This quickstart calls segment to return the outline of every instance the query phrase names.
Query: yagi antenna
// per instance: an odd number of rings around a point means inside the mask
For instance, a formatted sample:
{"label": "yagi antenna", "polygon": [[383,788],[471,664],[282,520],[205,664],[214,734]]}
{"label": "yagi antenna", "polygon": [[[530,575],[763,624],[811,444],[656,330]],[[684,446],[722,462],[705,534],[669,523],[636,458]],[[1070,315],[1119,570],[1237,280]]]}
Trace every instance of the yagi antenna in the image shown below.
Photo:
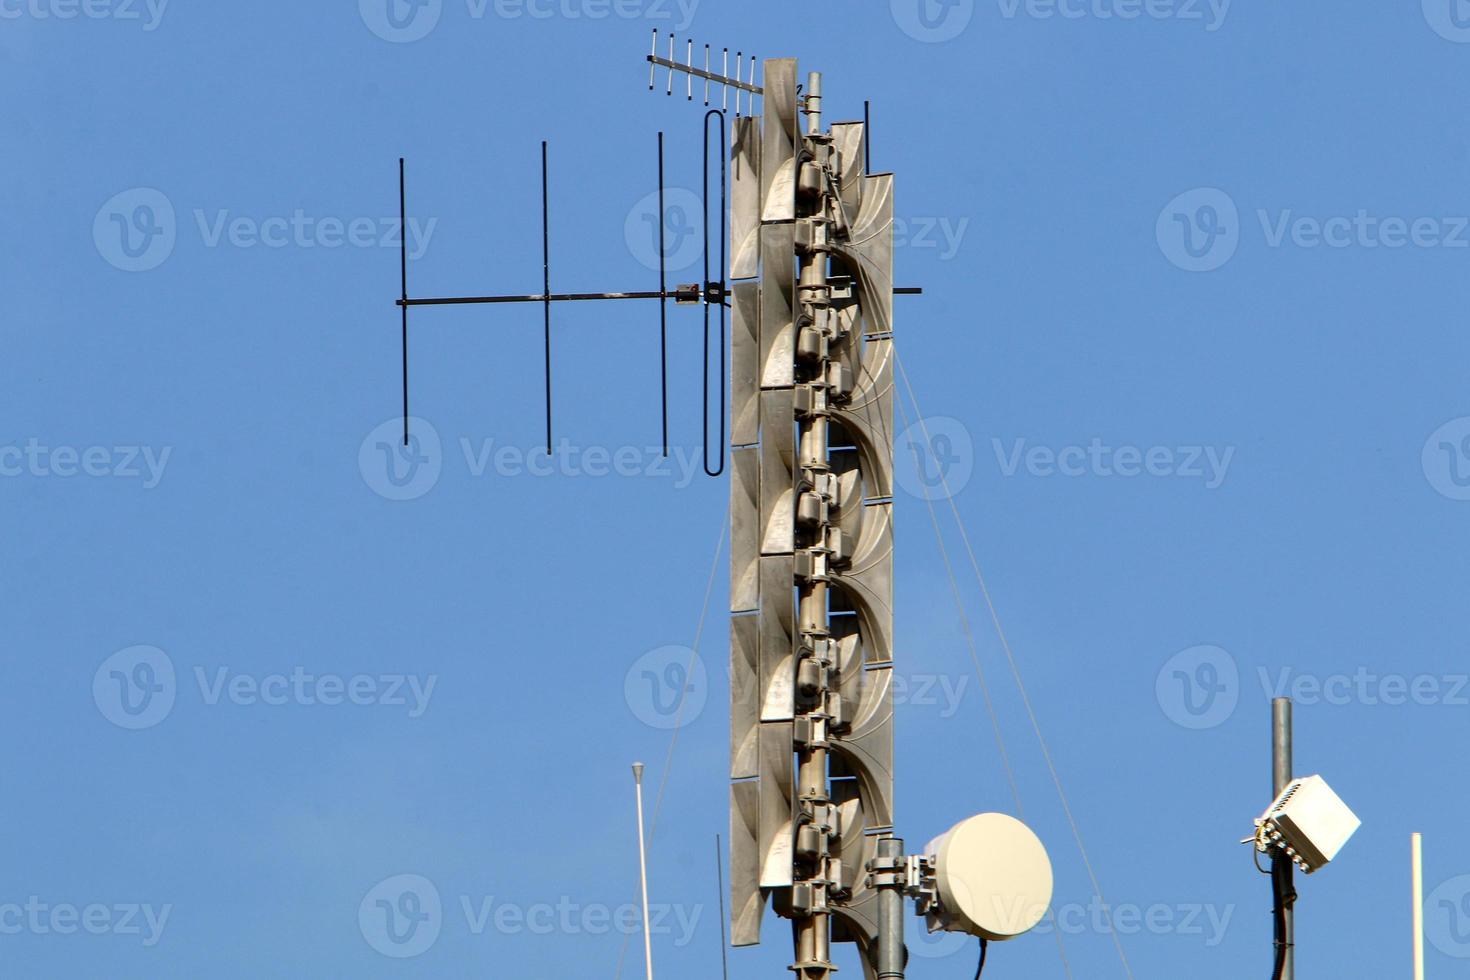
{"label": "yagi antenna", "polygon": [[[649,56],[649,91],[655,89],[658,68],[667,69],[666,95],[673,95],[675,73],[686,75],[686,101],[694,101],[694,79],[704,81],[704,168],[702,192],[704,227],[702,282],[668,286],[664,133],[658,133],[657,149],[659,282],[657,290],[572,293],[551,292],[551,228],[549,142],[541,142],[542,236],[542,291],[534,294],[411,297],[408,280],[406,162],[399,158],[400,250],[400,291],[395,303],[401,312],[402,409],[404,446],[410,442],[409,310],[413,307],[537,303],[542,307],[546,452],[554,452],[552,309],[556,303],[610,300],[657,300],[659,305],[661,453],[669,456],[668,353],[668,300],[682,306],[702,305],[704,314],[702,434],[705,472],[712,477],[723,475],[726,467],[729,317],[729,215],[728,161],[731,143],[727,120],[732,90],[736,121],[755,112],[755,97],[765,93],[756,82],[756,56],[750,55],[747,77],[744,50],[734,52],[734,76],[730,75],[730,48],[722,47],[720,72],[712,70],[712,46],[705,44],[704,68],[694,66],[694,39],[687,39],[684,64],[675,60],[676,38],[671,32],[667,39],[667,57],[660,56],[660,32],[654,28]],[[719,265],[713,266],[711,207],[714,201],[715,162],[710,154],[718,153]],[[718,383],[711,383],[711,347],[719,343]],[[710,400],[717,389],[719,402],[718,425],[712,429]],[[711,108],[713,85],[720,88],[720,108]],[[920,288],[897,288],[895,294],[919,294]]]}

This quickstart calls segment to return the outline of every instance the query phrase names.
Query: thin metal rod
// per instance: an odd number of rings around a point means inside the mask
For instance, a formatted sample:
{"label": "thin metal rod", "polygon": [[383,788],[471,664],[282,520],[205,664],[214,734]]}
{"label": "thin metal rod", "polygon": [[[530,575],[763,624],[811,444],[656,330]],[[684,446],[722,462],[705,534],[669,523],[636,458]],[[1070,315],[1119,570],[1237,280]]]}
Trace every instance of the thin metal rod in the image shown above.
{"label": "thin metal rod", "polygon": [[1411,837],[1412,888],[1413,898],[1413,980],[1424,980],[1424,944],[1423,902],[1422,835],[1416,832]]}
{"label": "thin metal rod", "polygon": [[[430,306],[499,304],[508,303],[530,303],[609,300],[640,300],[679,299],[683,295],[678,290],[670,291],[635,291],[555,294],[538,294],[454,297],[409,298],[396,300],[394,305],[411,307]],[[894,290],[895,295],[923,295],[923,289],[918,287],[901,287]]]}
{"label": "thin metal rod", "polygon": [[405,447],[409,446],[409,381],[408,358],[408,302],[406,228],[406,195],[405,162],[401,157],[399,161],[400,217],[399,233],[400,238],[401,296],[402,317],[401,338],[402,394],[403,438]]}
{"label": "thin metal rod", "polygon": [[687,91],[687,101],[692,101],[693,93],[693,42],[692,38],[689,38],[687,43],[686,58],[686,69],[689,73],[686,79]]}
{"label": "thin metal rod", "polygon": [[[740,64],[737,60],[737,77],[733,80],[690,66],[679,63],[673,59],[671,47],[670,57],[666,59],[661,57],[650,55],[648,60],[655,65],[670,68],[669,90],[668,94],[672,94],[672,79],[674,71],[687,73],[693,76],[723,83],[742,91],[756,95],[763,95],[763,89],[757,86],[740,80]],[[752,59],[752,78],[754,73],[754,63]]]}
{"label": "thin metal rod", "polygon": [[722,970],[722,980],[728,980],[728,946],[726,928],[724,897],[723,868],[723,854],[721,836],[717,833],[715,837],[715,863],[717,875],[717,889],[720,929],[720,939]]}
{"label": "thin metal rod", "polygon": [[[1275,698],[1272,702],[1272,771],[1273,799],[1292,782],[1293,762],[1292,702],[1290,698]],[[1290,858],[1278,848],[1273,857],[1276,874],[1280,876],[1282,896],[1278,899],[1282,907],[1283,934],[1277,941],[1285,945],[1284,966],[1279,980],[1294,980],[1294,867]]]}
{"label": "thin metal rod", "polygon": [[656,66],[654,60],[657,54],[658,32],[658,28],[654,27],[652,33],[652,45],[649,60],[649,90],[653,91],[655,82]]}
{"label": "thin metal rod", "polygon": [[872,131],[871,126],[871,101],[864,100],[864,173],[872,174],[871,159]]}
{"label": "thin metal rod", "polygon": [[644,823],[642,781],[644,767],[641,762],[636,762],[632,766],[635,780],[636,806],[637,813],[642,911],[646,972],[647,980],[653,980],[654,975],[651,954],[651,934],[649,912],[646,849],[644,833]]}
{"label": "thin metal rod", "polygon": [[552,372],[551,349],[551,300],[549,262],[549,191],[548,142],[542,141],[543,239],[543,287],[544,338],[546,443],[548,456],[552,455]]}
{"label": "thin metal rod", "polygon": [[660,131],[658,135],[658,215],[660,326],[661,388],[661,424],[663,457],[668,458],[668,362],[667,339],[667,272],[665,183],[664,132]]}

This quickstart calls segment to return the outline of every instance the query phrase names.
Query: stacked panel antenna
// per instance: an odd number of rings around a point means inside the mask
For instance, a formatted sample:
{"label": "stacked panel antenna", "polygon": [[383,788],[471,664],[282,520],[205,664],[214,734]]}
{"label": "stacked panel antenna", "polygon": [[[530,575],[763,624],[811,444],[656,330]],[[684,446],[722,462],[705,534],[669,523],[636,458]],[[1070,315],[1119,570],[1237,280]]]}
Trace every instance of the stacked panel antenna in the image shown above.
{"label": "stacked panel antenna", "polygon": [[811,75],[799,99],[796,61],[782,58],[764,63],[763,114],[736,120],[731,147],[731,362],[732,560],[731,941],[736,945],[758,944],[766,903],[793,922],[797,976],[827,978],[832,972],[830,942],[856,941],[870,966],[878,933],[875,889],[866,870],[893,827],[892,547],[893,414],[893,176],[865,173],[865,125],[844,122],[822,130],[820,76]]}

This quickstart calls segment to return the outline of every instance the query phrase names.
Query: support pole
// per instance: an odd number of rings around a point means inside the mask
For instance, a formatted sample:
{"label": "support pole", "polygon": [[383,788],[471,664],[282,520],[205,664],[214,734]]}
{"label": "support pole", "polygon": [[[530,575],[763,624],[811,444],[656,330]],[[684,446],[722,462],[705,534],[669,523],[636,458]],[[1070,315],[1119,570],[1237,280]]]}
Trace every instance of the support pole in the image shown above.
{"label": "support pole", "polygon": [[635,762],[632,767],[635,780],[635,785],[638,831],[641,894],[646,973],[647,980],[653,980],[653,968],[651,956],[651,935],[649,913],[647,874],[642,787],[642,778],[644,767],[641,762]]}
{"label": "support pole", "polygon": [[[815,855],[800,862],[796,875],[797,886],[810,897],[810,908],[794,919],[795,963],[792,968],[799,980],[829,980],[836,967],[831,963],[830,864],[830,827],[819,826]],[[798,746],[797,795],[803,817],[824,825],[832,803],[828,781],[828,722],[825,689],[804,704],[798,703],[798,720],[806,722],[807,740]],[[827,568],[824,563],[819,572],[799,585],[798,628],[805,657],[822,657],[830,638]],[[804,251],[798,247],[797,330],[824,322],[821,314],[830,304],[827,250],[815,247]],[[799,482],[816,491],[830,472],[828,418],[823,410],[797,420]],[[813,201],[798,200],[798,222],[812,225],[812,241],[825,241],[831,201],[824,188]],[[797,550],[810,549],[815,560],[823,560],[829,527],[825,522],[798,531]],[[820,138],[820,73],[809,75],[806,107],[809,138]],[[796,371],[798,380],[823,385],[828,374],[825,356],[804,363],[799,356]]]}
{"label": "support pole", "polygon": [[[1278,980],[1294,980],[1294,866],[1290,858],[1278,848],[1273,853],[1273,881],[1277,886],[1277,902],[1282,906],[1283,934],[1276,937],[1276,942],[1285,946],[1284,965]],[[1274,698],[1272,704],[1272,765],[1273,799],[1283,791],[1293,778],[1292,702],[1290,698]]]}
{"label": "support pole", "polygon": [[896,869],[878,880],[878,931],[877,974],[878,980],[903,980],[906,956],[904,940],[904,894],[901,874],[904,852],[903,840],[899,838],[885,838],[878,841],[876,854],[882,864]]}
{"label": "support pole", "polygon": [[1423,908],[1422,837],[1421,833],[1412,833],[1411,841],[1412,881],[1413,903],[1413,971],[1414,980],[1424,980],[1424,954],[1423,939],[1424,935]]}

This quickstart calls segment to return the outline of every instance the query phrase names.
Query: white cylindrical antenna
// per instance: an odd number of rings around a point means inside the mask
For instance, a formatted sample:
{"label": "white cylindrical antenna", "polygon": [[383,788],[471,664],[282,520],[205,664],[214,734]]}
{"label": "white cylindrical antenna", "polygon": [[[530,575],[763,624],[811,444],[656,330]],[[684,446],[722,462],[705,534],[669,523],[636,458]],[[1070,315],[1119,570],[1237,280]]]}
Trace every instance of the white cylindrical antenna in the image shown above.
{"label": "white cylindrical antenna", "polygon": [[723,66],[721,75],[725,80],[722,84],[722,111],[728,111],[728,95],[729,87],[728,83],[729,75],[729,66],[728,47],[723,49]]}
{"label": "white cylindrical antenna", "polygon": [[1422,837],[1419,832],[1411,835],[1411,845],[1413,908],[1413,971],[1414,980],[1424,980],[1424,959],[1423,938],[1424,934],[1423,911]]}
{"label": "white cylindrical antenna", "polygon": [[[686,62],[686,67],[692,69],[693,63],[693,43],[692,38],[687,39]],[[692,102],[692,80],[693,76],[692,72],[686,72],[687,92],[687,100]]]}
{"label": "white cylindrical antenna", "polygon": [[667,95],[672,96],[672,81],[674,73],[674,69],[672,65],[675,61],[675,37],[671,31],[668,41],[668,60],[671,64],[668,70]]}
{"label": "white cylindrical antenna", "polygon": [[705,61],[704,68],[705,72],[704,97],[704,104],[707,108],[710,103],[709,99],[710,89],[710,81],[709,77],[710,69],[710,56],[711,52],[709,44],[705,44]]}
{"label": "white cylindrical antenna", "polygon": [[740,118],[741,114],[741,90],[739,87],[743,65],[743,52],[737,50],[736,59],[736,72],[735,76],[736,88],[736,119]]}
{"label": "white cylindrical antenna", "polygon": [[822,130],[822,75],[817,72],[809,72],[808,77],[806,100],[806,107],[808,123],[808,131],[810,135],[820,135]]}
{"label": "white cylindrical antenna", "polygon": [[653,91],[655,82],[656,65],[653,59],[657,56],[658,28],[654,27],[652,34],[652,44],[649,63],[650,67],[649,90]]}
{"label": "white cylindrical antenna", "polygon": [[[750,63],[749,83],[753,89],[756,85],[756,56],[751,56]],[[747,115],[754,115],[754,106],[753,106],[754,92],[753,91],[748,94],[747,107]]]}
{"label": "white cylindrical antenna", "polygon": [[653,980],[654,975],[651,954],[651,937],[648,896],[646,854],[644,827],[642,780],[644,765],[640,762],[635,762],[632,767],[635,781],[636,809],[637,814],[643,929],[647,980]]}

